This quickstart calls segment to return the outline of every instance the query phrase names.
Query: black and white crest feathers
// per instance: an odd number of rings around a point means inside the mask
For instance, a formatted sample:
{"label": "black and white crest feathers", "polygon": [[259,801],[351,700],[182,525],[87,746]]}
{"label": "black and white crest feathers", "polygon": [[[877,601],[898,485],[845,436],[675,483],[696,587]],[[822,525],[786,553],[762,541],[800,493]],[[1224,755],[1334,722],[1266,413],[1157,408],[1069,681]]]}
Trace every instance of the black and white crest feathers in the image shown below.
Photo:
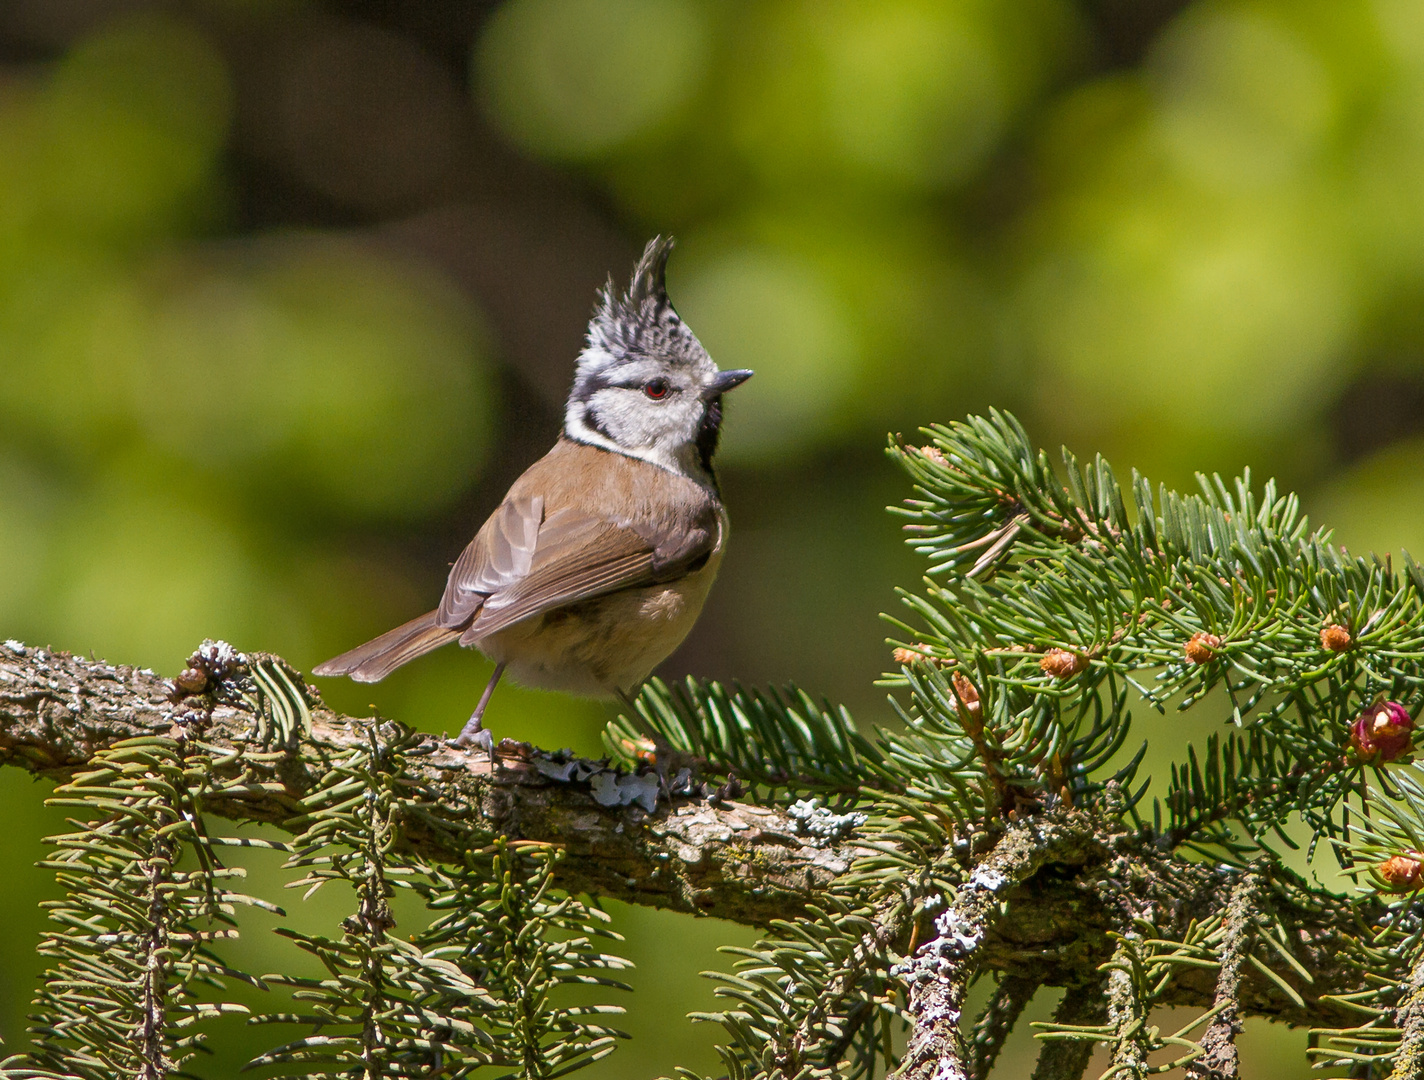
{"label": "black and white crest feathers", "polygon": [[659,236],[650,241],[635,268],[627,292],[619,293],[611,277],[601,293],[587,332],[586,347],[579,359],[572,396],[585,399],[616,365],[632,359],[654,359],[700,371],[716,370],[710,356],[674,309],[666,291],[665,268],[674,244],[673,239]]}

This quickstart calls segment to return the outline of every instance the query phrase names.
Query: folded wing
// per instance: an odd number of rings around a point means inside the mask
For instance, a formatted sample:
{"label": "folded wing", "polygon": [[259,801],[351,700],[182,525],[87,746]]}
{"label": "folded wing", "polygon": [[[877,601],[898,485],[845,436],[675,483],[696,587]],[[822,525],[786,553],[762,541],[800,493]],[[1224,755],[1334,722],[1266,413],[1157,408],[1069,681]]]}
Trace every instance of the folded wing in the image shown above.
{"label": "folded wing", "polygon": [[466,646],[523,620],[566,605],[629,588],[674,580],[703,564],[720,541],[720,525],[711,502],[652,527],[611,521],[575,508],[561,508],[545,518],[543,497],[506,499],[452,566],[440,607],[314,668],[316,675],[347,675],[360,682],[376,682],[403,664],[457,638]]}
{"label": "folded wing", "polygon": [[472,644],[515,623],[547,611],[614,592],[676,579],[707,558],[719,542],[719,524],[711,506],[695,519],[672,520],[657,529],[610,521],[569,507],[555,512],[543,522],[529,573],[487,598],[461,638],[462,644]]}
{"label": "folded wing", "polygon": [[544,500],[542,496],[507,499],[486,522],[452,567],[438,611],[439,624],[449,628],[464,628],[490,597],[519,582],[530,573],[543,526]]}

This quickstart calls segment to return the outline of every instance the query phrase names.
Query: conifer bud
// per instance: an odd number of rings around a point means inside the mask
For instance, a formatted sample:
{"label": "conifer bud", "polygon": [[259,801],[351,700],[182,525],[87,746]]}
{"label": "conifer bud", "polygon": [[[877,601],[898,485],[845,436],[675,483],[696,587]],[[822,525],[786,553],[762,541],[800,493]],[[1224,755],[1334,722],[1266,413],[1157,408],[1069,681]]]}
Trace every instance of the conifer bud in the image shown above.
{"label": "conifer bud", "polygon": [[1348,629],[1341,625],[1333,623],[1323,628],[1320,633],[1321,646],[1329,651],[1340,653],[1347,651],[1354,642]]}
{"label": "conifer bud", "polygon": [[656,764],[656,746],[650,739],[644,738],[631,739],[623,738],[620,743],[625,753],[640,763],[649,764]]}
{"label": "conifer bud", "polygon": [[1378,865],[1375,870],[1391,892],[1407,892],[1418,888],[1421,882],[1421,870],[1424,870],[1424,858],[1417,853],[1394,856]]}
{"label": "conifer bud", "polygon": [[175,679],[176,687],[185,694],[200,694],[207,686],[207,676],[204,671],[196,667],[187,667]]}
{"label": "conifer bud", "polygon": [[1086,659],[1078,653],[1058,648],[1050,648],[1044,652],[1040,660],[1040,667],[1043,672],[1056,679],[1066,679],[1082,671],[1086,665]]}
{"label": "conifer bud", "polygon": [[1377,765],[1395,760],[1412,751],[1412,720],[1404,706],[1393,701],[1379,701],[1362,712],[1352,725],[1350,741],[1358,761]]}
{"label": "conifer bud", "polygon": [[1221,646],[1222,642],[1218,635],[1203,631],[1193,634],[1184,647],[1184,652],[1189,662],[1198,665],[1205,664],[1216,658],[1217,652]]}
{"label": "conifer bud", "polygon": [[938,447],[931,445],[927,445],[919,448],[919,453],[925,458],[938,464],[945,464],[945,459],[944,454]]}
{"label": "conifer bud", "polygon": [[917,643],[910,647],[898,647],[893,650],[892,657],[897,664],[904,665],[909,665],[919,662],[933,662],[934,658],[929,654],[927,646],[922,643]]}
{"label": "conifer bud", "polygon": [[956,671],[952,677],[953,688],[959,700],[959,711],[963,720],[976,727],[982,723],[982,705],[978,691],[971,681],[962,673]]}

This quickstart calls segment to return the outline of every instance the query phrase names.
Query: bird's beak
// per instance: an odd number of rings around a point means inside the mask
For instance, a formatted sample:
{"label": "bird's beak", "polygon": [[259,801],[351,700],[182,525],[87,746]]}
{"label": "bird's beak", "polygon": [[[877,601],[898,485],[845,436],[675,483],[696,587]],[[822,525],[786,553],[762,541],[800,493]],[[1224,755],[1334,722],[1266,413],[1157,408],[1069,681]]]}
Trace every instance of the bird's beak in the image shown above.
{"label": "bird's beak", "polygon": [[732,369],[718,372],[703,390],[701,396],[703,400],[710,400],[740,385],[752,376],[754,372],[748,369]]}

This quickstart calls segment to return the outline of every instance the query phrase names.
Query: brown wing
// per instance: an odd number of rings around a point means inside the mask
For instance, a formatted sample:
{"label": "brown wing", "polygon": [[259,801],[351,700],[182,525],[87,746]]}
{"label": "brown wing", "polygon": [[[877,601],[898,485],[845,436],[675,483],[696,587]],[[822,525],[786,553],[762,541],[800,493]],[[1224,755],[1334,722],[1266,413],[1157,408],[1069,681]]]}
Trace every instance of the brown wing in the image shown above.
{"label": "brown wing", "polygon": [[622,590],[677,579],[705,561],[720,541],[720,524],[710,503],[694,518],[681,516],[658,529],[610,521],[573,508],[556,511],[542,523],[528,574],[487,598],[461,639],[462,644],[472,643],[524,619],[575,602]]}
{"label": "brown wing", "polygon": [[495,595],[524,578],[531,571],[543,517],[544,501],[542,496],[508,498],[491,516],[452,567],[438,611],[437,622],[444,627],[455,628],[465,626],[491,595]]}
{"label": "brown wing", "polygon": [[491,516],[453,566],[440,607],[312,669],[317,676],[346,675],[359,682],[377,682],[399,666],[458,637],[489,596],[522,579],[530,571],[543,512],[543,497],[508,498]]}

